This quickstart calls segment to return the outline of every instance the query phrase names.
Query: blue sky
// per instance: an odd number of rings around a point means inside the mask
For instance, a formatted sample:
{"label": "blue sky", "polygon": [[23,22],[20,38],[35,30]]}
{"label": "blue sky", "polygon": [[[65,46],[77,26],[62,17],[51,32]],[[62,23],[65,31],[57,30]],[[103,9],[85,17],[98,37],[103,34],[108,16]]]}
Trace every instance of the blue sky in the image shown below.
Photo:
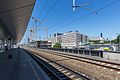
{"label": "blue sky", "polygon": [[[103,33],[103,36],[106,38],[113,39],[111,38],[118,36],[115,34],[120,32],[120,0],[92,0],[94,1],[90,4],[85,6],[85,8],[88,8],[93,10],[97,12],[99,14],[91,13],[91,11],[86,10],[82,8],[77,9],[74,13],[74,11],[72,11],[72,0],[36,0],[36,5],[35,3],[34,9],[32,15],[34,17],[40,20],[43,23],[37,23],[33,26],[33,24],[34,20],[30,19],[28,27],[27,31],[28,30],[31,28],[29,27],[35,27],[35,25],[37,26],[41,26],[41,27],[38,31],[38,37],[42,37],[40,38],[43,39],[45,38],[45,28],[49,28],[48,32],[49,36],[50,34],[52,35],[57,32],[61,32],[63,33],[69,31],[74,31],[78,30],[80,33],[85,34],[89,36],[99,36],[100,33]],[[79,5],[88,2],[93,1],[91,0],[76,0],[76,5]],[[24,38],[25,36],[24,40],[29,36],[29,32],[28,31],[25,33]],[[91,15],[88,15],[89,14]],[[89,16],[86,16],[87,15]]]}

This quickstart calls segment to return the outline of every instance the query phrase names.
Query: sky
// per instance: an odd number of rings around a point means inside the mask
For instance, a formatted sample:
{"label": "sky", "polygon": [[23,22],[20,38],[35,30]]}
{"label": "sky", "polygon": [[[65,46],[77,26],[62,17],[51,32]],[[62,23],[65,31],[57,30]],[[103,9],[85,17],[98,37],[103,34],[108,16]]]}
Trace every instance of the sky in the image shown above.
{"label": "sky", "polygon": [[[88,2],[92,2],[91,3],[87,5],[82,7],[76,8],[76,11],[73,11],[72,2],[72,0],[36,0],[36,1],[31,18],[28,25],[27,28],[26,32],[23,37],[22,42],[25,42],[30,34],[29,30],[34,27],[37,26],[40,28],[37,31],[38,40],[39,39],[44,40],[46,36],[46,30],[44,29],[48,28],[48,37],[53,36],[53,34],[57,32],[62,33],[64,33],[70,31],[78,31],[82,34],[85,34],[89,36],[90,37],[99,36],[101,32],[102,34],[103,32],[103,36],[106,40],[106,38],[111,39],[116,37],[118,35],[115,33],[120,33],[120,0],[76,0],[76,5],[80,5]],[[33,17],[39,20],[41,22],[38,22],[34,23],[34,20],[32,18]]]}

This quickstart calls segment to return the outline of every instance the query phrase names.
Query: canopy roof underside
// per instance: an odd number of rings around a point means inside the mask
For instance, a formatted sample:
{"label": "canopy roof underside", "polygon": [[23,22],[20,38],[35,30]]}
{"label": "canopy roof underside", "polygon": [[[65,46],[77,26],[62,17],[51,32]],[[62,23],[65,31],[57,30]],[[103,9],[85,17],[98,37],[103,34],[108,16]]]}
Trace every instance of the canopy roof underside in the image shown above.
{"label": "canopy roof underside", "polygon": [[22,38],[26,30],[31,14],[34,6],[35,0],[0,0],[0,40],[4,39],[8,39],[6,38],[11,37],[13,39],[18,41],[19,42]]}

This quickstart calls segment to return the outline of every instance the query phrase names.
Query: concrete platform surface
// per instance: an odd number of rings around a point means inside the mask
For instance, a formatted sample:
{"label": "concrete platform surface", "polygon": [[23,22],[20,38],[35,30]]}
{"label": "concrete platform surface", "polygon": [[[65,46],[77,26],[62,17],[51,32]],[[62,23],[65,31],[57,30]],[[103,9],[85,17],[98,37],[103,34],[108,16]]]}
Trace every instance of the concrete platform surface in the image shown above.
{"label": "concrete platform surface", "polygon": [[[24,50],[20,49],[16,49],[18,48],[14,49],[13,49],[9,51],[6,53],[0,53],[0,80],[50,80],[49,78],[45,73],[37,64]],[[8,55],[11,54],[12,56],[12,58],[10,59],[8,59]]]}

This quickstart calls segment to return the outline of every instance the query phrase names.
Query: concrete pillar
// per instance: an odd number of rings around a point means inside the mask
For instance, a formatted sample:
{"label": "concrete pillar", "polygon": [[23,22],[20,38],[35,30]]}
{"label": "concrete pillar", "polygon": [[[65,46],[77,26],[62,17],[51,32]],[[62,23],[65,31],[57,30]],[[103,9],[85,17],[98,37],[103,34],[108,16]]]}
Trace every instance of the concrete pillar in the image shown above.
{"label": "concrete pillar", "polygon": [[76,54],[80,53],[79,52],[79,50],[77,50]]}
{"label": "concrete pillar", "polygon": [[73,48],[73,53],[75,53],[75,50]]}
{"label": "concrete pillar", "polygon": [[91,51],[89,49],[89,54],[91,57]]}
{"label": "concrete pillar", "polygon": [[74,53],[73,49],[72,48],[72,53]]}
{"label": "concrete pillar", "polygon": [[60,48],[60,53],[62,51]]}
{"label": "concrete pillar", "polygon": [[65,51],[66,53],[66,49],[64,49]]}
{"label": "concrete pillar", "polygon": [[99,57],[103,57],[103,51],[99,51]]}
{"label": "concrete pillar", "polygon": [[79,49],[78,52],[77,54],[79,54]]}
{"label": "concrete pillar", "polygon": [[3,38],[2,43],[2,50],[4,50],[5,46],[5,40]]}
{"label": "concrete pillar", "polygon": [[75,52],[77,55],[78,51],[78,50],[76,50]]}
{"label": "concrete pillar", "polygon": [[2,46],[1,48],[2,45],[0,43],[0,50],[2,50]]}
{"label": "concrete pillar", "polygon": [[63,52],[65,52],[65,49],[63,49]]}
{"label": "concrete pillar", "polygon": [[81,51],[82,50],[79,50],[79,54],[82,54]]}
{"label": "concrete pillar", "polygon": [[63,49],[63,52],[65,52],[65,49]]}
{"label": "concrete pillar", "polygon": [[69,49],[69,53],[71,53],[71,49]]}
{"label": "concrete pillar", "polygon": [[67,51],[68,52],[69,52],[68,48]]}
{"label": "concrete pillar", "polygon": [[82,54],[85,55],[85,50],[82,50]]}
{"label": "concrete pillar", "polygon": [[68,53],[70,53],[70,50],[68,48]]}

